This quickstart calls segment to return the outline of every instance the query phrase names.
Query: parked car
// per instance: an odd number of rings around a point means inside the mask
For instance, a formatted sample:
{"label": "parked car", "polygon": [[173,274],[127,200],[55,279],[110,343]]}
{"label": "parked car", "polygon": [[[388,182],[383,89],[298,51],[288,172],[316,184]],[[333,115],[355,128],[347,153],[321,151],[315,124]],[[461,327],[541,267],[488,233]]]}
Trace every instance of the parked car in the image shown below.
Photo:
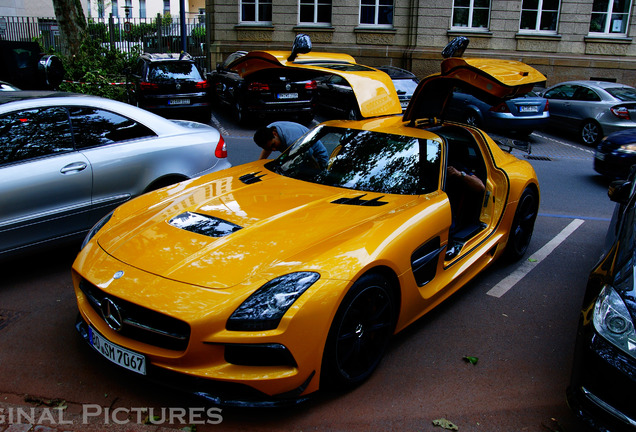
{"label": "parked car", "polygon": [[230,108],[238,124],[250,124],[253,120],[290,118],[294,118],[303,123],[309,123],[314,117],[316,81],[315,74],[304,70],[277,67],[252,69],[245,69],[247,51],[239,51],[232,54],[212,72],[207,75],[212,89],[212,96],[216,105]]}
{"label": "parked car", "polygon": [[535,130],[540,129],[546,126],[550,116],[550,111],[547,100],[531,91],[519,97],[505,100],[494,100],[490,97],[481,98],[457,88],[454,92],[447,109],[447,119],[462,121],[484,130],[495,132],[514,132],[520,135],[529,135]]}
{"label": "parked car", "polygon": [[594,159],[594,169],[599,173],[611,179],[626,179],[631,169],[632,165],[636,164],[636,128],[612,133],[601,140],[596,149]]}
{"label": "parked car", "polygon": [[[351,120],[355,120],[363,118],[358,102],[358,98],[351,83],[344,77],[340,75],[325,75],[317,79],[317,106],[326,113]],[[363,73],[371,76],[381,71],[389,76],[398,96],[402,112],[405,111],[418,83],[417,79],[414,74],[404,70],[389,66],[374,68],[367,66],[356,64],[347,68],[343,65],[338,69]]]}
{"label": "parked car", "polygon": [[61,59],[55,55],[42,53],[38,42],[0,40],[0,79],[24,90],[48,90],[57,89],[64,77],[64,68]]}
{"label": "parked car", "polygon": [[200,71],[194,60],[189,54],[167,53],[144,53],[139,57],[133,70],[127,72],[129,103],[169,118],[196,119],[206,123],[210,122],[211,108],[209,97],[209,84]]}
{"label": "parked car", "polygon": [[636,314],[635,269],[634,265],[636,222],[636,171],[632,170],[627,179],[614,181],[609,189],[609,197],[617,203],[608,231],[603,254],[589,276],[579,321],[571,379],[567,394],[569,405],[576,415],[594,430],[606,432],[633,431],[636,426],[636,406],[635,402],[636,388],[636,331],[634,325]]}
{"label": "parked car", "polygon": [[571,81],[558,84],[546,90],[543,95],[550,102],[550,118],[549,125],[561,130],[570,130],[578,134],[582,143],[592,146],[597,144],[604,136],[617,131],[636,127],[636,89],[623,84],[599,81]]}
{"label": "parked car", "polygon": [[[444,122],[432,108],[443,106],[445,97],[437,91],[461,82],[503,95],[546,78],[525,63],[507,62],[501,67],[491,61],[451,58],[455,66],[421,81],[404,116],[386,74],[373,81],[362,71],[339,71],[355,85],[363,84],[367,90],[359,93],[359,105],[369,118],[361,121],[330,121],[313,128],[277,159],[256,161],[196,179],[178,190],[158,190],[119,207],[92,229],[71,271],[80,313],[77,329],[90,347],[115,365],[224,405],[273,405],[299,402],[320,388],[351,388],[367,379],[379,364],[393,334],[407,327],[473,278],[498,258],[521,259],[528,247],[539,205],[539,185],[532,165],[500,149],[494,141],[471,126]],[[287,53],[262,52],[258,56],[288,66]],[[331,158],[322,167],[313,157],[315,146],[324,146]],[[467,196],[463,181],[484,186]],[[385,110],[390,114],[376,118],[374,109]],[[431,100],[433,93],[443,100]]]}
{"label": "parked car", "polygon": [[168,120],[127,104],[96,97],[49,91],[0,91],[0,193],[2,200],[0,207],[0,257],[62,239],[82,238],[94,223],[118,205],[145,192],[228,167],[224,141],[216,129],[200,123]]}
{"label": "parked car", "polygon": [[377,69],[386,73],[389,75],[394,85],[398,95],[403,112],[406,110],[419,81],[415,74],[406,70],[392,66],[385,65],[377,68]]}

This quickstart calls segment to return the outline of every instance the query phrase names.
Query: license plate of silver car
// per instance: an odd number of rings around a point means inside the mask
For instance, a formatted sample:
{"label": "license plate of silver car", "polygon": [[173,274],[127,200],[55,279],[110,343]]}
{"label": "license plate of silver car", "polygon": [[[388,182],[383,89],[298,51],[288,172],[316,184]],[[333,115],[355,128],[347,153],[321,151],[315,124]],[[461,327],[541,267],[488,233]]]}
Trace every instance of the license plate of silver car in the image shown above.
{"label": "license plate of silver car", "polygon": [[525,113],[531,112],[534,113],[538,112],[539,108],[538,106],[526,106],[522,105],[521,107],[520,105],[520,112]]}
{"label": "license plate of silver car", "polygon": [[277,96],[278,99],[297,99],[298,97],[298,93],[279,93]]}
{"label": "license plate of silver car", "polygon": [[143,375],[146,375],[146,358],[142,355],[122,347],[116,344],[111,342],[89,326],[89,343],[95,350],[112,362],[124,368]]}

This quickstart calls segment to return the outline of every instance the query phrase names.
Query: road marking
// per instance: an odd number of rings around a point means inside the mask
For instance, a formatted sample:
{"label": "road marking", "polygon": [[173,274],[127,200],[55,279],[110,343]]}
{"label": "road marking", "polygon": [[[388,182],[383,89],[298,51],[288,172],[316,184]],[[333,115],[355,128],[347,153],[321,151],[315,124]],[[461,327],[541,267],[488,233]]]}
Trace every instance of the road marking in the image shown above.
{"label": "road marking", "polygon": [[557,143],[577,150],[591,154],[593,154],[596,152],[593,150],[587,149],[564,141],[543,135],[539,133],[535,132],[535,135],[544,139],[549,140],[550,140]]}
{"label": "road marking", "polygon": [[585,220],[579,219],[575,219],[556,236],[549,242],[536,252],[513,272],[488,291],[487,294],[494,297],[499,298],[505,294],[517,283],[524,277],[552,252],[576,230],[579,226],[583,224]]}
{"label": "road marking", "polygon": [[214,125],[224,137],[229,135],[229,132],[224,128],[220,122],[215,116],[216,115],[212,114],[211,119],[211,121]]}

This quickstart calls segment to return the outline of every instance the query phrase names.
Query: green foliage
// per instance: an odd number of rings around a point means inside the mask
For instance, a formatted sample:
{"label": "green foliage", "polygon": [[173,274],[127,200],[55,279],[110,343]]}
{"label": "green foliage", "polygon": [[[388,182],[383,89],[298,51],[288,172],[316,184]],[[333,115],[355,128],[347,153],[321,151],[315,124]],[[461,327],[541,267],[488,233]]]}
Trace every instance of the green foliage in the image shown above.
{"label": "green foliage", "polygon": [[60,90],[95,95],[126,102],[126,90],[125,85],[114,85],[111,83],[125,83],[124,69],[132,67],[135,61],[141,53],[141,48],[134,47],[130,53],[126,53],[112,49],[93,38],[86,38],[81,46],[80,53],[73,57],[61,55],[65,70],[65,81],[60,86]]}
{"label": "green foliage", "polygon": [[201,39],[203,41],[205,41],[206,33],[206,27],[201,25],[194,27],[191,32],[191,36]]}

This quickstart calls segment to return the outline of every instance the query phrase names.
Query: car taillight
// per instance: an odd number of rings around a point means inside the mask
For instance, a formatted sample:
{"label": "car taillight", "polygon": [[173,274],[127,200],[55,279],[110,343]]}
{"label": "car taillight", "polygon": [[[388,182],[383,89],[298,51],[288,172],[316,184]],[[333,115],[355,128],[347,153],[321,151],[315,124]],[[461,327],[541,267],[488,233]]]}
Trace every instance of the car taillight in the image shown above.
{"label": "car taillight", "polygon": [[305,83],[305,89],[312,90],[317,88],[317,84],[315,80],[308,81],[310,82]]}
{"label": "car taillight", "polygon": [[195,88],[200,89],[206,89],[210,88],[210,85],[208,81],[200,81],[195,84]]}
{"label": "car taillight", "polygon": [[146,82],[142,82],[144,81],[140,82],[140,88],[143,90],[155,90],[159,89],[159,85],[154,83]]}
{"label": "car taillight", "polygon": [[227,156],[227,151],[226,144],[222,136],[221,135],[219,141],[217,144],[215,151],[215,156],[218,158],[226,158]]}
{"label": "car taillight", "polygon": [[504,102],[490,108],[490,111],[497,112],[505,113],[509,113],[510,111],[506,103]]}
{"label": "car taillight", "polygon": [[544,112],[548,112],[549,110],[549,102],[546,98],[545,109],[544,107]]}
{"label": "car taillight", "polygon": [[248,91],[269,91],[270,89],[269,85],[265,83],[255,82],[250,82],[248,86]]}
{"label": "car taillight", "polygon": [[614,115],[621,119],[624,119],[629,120],[630,118],[629,110],[625,107],[611,107],[610,110]]}

